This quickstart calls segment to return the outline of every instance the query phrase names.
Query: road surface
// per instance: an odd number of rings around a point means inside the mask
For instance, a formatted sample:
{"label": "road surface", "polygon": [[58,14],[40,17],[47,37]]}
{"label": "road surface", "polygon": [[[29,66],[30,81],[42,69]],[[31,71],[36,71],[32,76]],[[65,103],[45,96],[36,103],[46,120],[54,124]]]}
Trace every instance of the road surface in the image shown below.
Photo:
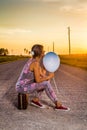
{"label": "road surface", "polygon": [[[71,110],[67,112],[65,111],[60,110],[56,111],[53,109],[54,105],[46,95],[44,91],[42,98],[43,103],[49,105],[49,110],[48,108],[42,109],[34,107],[29,104],[27,110],[18,110],[17,107],[17,93],[15,90],[15,84],[24,65],[26,61],[27,60],[21,60],[17,61],[3,64],[0,64],[0,130],[86,130],[87,128],[87,71],[78,68],[67,66],[69,65],[60,65],[60,66],[59,70],[55,73],[55,80],[58,88],[57,89],[54,87],[56,93],[59,100],[60,102],[61,100],[64,105],[69,106]],[[51,80],[53,86],[54,84],[53,79],[52,81]]]}

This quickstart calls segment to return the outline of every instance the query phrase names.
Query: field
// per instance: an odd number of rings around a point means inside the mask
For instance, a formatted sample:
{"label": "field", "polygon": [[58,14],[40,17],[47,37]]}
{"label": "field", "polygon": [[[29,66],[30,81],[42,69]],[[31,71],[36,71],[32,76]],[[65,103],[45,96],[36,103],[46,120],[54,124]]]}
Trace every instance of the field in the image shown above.
{"label": "field", "polygon": [[77,67],[79,67],[83,69],[87,70],[87,54],[73,54],[71,55],[60,55],[60,59],[62,64],[66,64],[71,65]]}
{"label": "field", "polygon": [[16,56],[12,55],[14,56],[0,56],[0,63],[10,62],[11,61],[20,60],[28,57],[22,56]]}
{"label": "field", "polygon": [[[74,54],[70,55],[59,55],[61,63],[64,64],[73,65],[71,66],[79,67],[83,69],[87,70],[87,54]],[[25,58],[29,58],[26,56],[0,56],[0,63],[13,61],[18,60],[24,59]]]}

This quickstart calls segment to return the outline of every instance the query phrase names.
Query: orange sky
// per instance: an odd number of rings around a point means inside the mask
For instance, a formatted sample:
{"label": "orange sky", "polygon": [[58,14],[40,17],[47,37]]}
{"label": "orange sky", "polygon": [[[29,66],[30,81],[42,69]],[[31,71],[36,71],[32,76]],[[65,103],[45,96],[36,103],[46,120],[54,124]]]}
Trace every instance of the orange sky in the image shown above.
{"label": "orange sky", "polygon": [[36,43],[40,43],[44,45],[47,52],[48,51],[52,51],[53,40],[54,41],[55,47],[55,51],[58,53],[68,53],[68,31],[67,27],[70,26],[71,32],[71,52],[74,53],[87,53],[87,1],[85,0],[72,0],[74,1],[66,0],[14,0],[2,0],[4,1],[0,1],[0,48],[5,47],[3,48],[7,48],[11,53],[23,54],[24,48],[26,48],[30,51],[31,46]]}

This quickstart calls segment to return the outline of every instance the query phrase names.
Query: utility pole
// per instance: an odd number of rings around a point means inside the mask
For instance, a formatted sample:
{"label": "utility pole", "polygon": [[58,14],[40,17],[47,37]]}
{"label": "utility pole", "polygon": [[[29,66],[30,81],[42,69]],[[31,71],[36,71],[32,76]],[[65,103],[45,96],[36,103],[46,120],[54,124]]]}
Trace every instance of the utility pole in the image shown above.
{"label": "utility pole", "polygon": [[47,49],[48,49],[48,53],[49,51],[49,45]]}
{"label": "utility pole", "polygon": [[69,48],[69,56],[71,53],[71,46],[70,35],[70,27],[68,27],[68,36]]}
{"label": "utility pole", "polygon": [[53,43],[53,53],[54,51],[54,41]]}

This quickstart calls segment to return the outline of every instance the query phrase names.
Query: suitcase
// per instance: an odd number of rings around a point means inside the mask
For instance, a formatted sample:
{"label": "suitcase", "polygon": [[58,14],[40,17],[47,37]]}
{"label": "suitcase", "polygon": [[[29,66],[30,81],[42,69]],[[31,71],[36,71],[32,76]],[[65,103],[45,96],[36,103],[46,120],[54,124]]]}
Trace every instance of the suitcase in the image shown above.
{"label": "suitcase", "polygon": [[18,109],[27,109],[28,103],[28,98],[27,94],[18,93]]}

